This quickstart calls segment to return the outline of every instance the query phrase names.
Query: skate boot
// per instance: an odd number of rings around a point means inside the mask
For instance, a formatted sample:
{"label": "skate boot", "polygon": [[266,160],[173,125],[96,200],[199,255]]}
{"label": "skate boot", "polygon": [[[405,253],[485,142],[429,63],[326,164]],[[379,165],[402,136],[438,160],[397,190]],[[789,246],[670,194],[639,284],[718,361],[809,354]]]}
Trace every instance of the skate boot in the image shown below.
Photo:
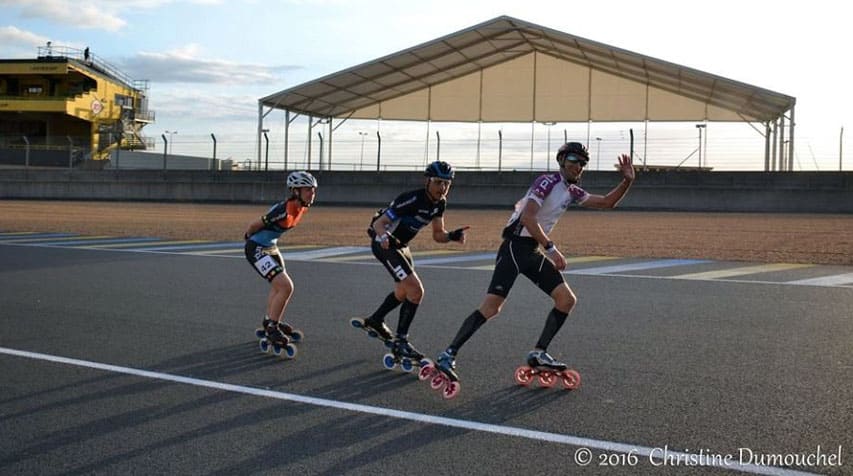
{"label": "skate boot", "polygon": [[294,358],[296,354],[296,347],[291,343],[288,337],[279,327],[279,323],[270,320],[264,328],[265,336],[260,340],[259,345],[261,351],[266,353],[272,351],[273,355],[289,358]]}
{"label": "skate boot", "polygon": [[455,356],[446,351],[438,355],[436,363],[423,367],[419,373],[419,379],[423,381],[429,381],[430,387],[434,390],[441,392],[443,398],[448,399],[454,398],[459,392],[461,387],[457,374],[455,372]]}
{"label": "skate boot", "polygon": [[378,322],[368,318],[363,320],[363,324],[364,328],[370,333],[372,331],[381,339],[384,341],[389,342],[393,340],[393,336],[388,326],[383,322]]}
{"label": "skate boot", "polygon": [[297,343],[301,342],[304,336],[303,331],[295,329],[289,324],[285,322],[278,322],[277,325],[278,329],[290,339],[293,343]]}
{"label": "skate boot", "polygon": [[559,372],[566,370],[568,366],[561,362],[557,361],[544,350],[534,350],[527,354],[527,362],[529,366],[535,369],[540,368],[544,368]]}
{"label": "skate boot", "polygon": [[527,365],[521,366],[516,369],[514,376],[516,383],[523,386],[529,386],[532,382],[538,378],[539,384],[543,387],[551,387],[555,385],[558,380],[562,381],[563,386],[570,391],[579,388],[581,384],[581,378],[579,373],[573,369],[568,369],[567,365],[561,362],[557,361],[544,350],[533,350],[527,356]]}
{"label": "skate boot", "polygon": [[401,358],[406,358],[419,361],[425,356],[412,346],[408,341],[406,337],[397,337],[394,341],[392,351],[395,355]]}
{"label": "skate boot", "polygon": [[455,356],[446,351],[445,351],[438,355],[435,366],[440,371],[453,381],[459,381],[458,376],[455,371],[456,367],[455,360]]}
{"label": "skate boot", "polygon": [[275,322],[267,317],[265,317],[262,322],[261,327],[257,328],[255,332],[256,338],[263,339],[266,335],[266,328]]}

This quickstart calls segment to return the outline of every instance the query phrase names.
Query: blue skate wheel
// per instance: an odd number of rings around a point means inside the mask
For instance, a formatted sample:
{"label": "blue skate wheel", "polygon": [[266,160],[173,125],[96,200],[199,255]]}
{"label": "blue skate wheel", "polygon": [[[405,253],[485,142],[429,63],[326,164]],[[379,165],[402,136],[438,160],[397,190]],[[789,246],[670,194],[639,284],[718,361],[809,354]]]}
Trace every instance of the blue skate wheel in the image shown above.
{"label": "blue skate wheel", "polygon": [[296,357],[297,352],[297,348],[293,345],[288,343],[284,348],[283,350],[284,350],[283,356],[291,359]]}
{"label": "blue skate wheel", "polygon": [[406,372],[410,372],[412,371],[414,366],[411,360],[407,358],[403,358],[401,362],[401,368]]}
{"label": "blue skate wheel", "polygon": [[386,369],[390,370],[394,369],[395,365],[396,365],[396,361],[395,357],[391,354],[385,354],[383,358],[383,365]]}
{"label": "blue skate wheel", "polygon": [[364,327],[363,325],[363,321],[358,318],[354,318],[350,320],[351,325],[356,328],[360,329]]}
{"label": "blue skate wheel", "polygon": [[258,328],[257,330],[256,328],[255,334],[256,338],[260,339],[265,337],[266,334],[264,329],[262,328]]}
{"label": "blue skate wheel", "polygon": [[262,338],[259,342],[259,347],[261,351],[265,353],[269,352],[270,344],[268,340],[264,338]]}
{"label": "blue skate wheel", "polygon": [[303,332],[299,330],[294,330],[291,334],[290,336],[292,341],[295,342],[300,342],[303,340],[304,336]]}
{"label": "blue skate wheel", "polygon": [[280,356],[282,353],[282,348],[279,344],[275,343],[272,343],[272,351],[275,356]]}

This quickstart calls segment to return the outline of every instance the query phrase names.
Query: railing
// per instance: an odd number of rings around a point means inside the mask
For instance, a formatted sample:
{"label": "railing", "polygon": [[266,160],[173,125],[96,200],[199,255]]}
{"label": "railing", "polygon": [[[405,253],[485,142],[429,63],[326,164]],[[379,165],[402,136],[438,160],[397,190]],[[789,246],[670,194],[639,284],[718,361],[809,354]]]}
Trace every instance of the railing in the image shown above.
{"label": "railing", "polygon": [[82,50],[74,47],[49,45],[37,48],[38,58],[70,58],[80,61],[96,70],[100,71],[123,83],[130,88],[140,91],[144,91],[148,89],[148,80],[135,80],[115,66],[91,53],[88,48]]}

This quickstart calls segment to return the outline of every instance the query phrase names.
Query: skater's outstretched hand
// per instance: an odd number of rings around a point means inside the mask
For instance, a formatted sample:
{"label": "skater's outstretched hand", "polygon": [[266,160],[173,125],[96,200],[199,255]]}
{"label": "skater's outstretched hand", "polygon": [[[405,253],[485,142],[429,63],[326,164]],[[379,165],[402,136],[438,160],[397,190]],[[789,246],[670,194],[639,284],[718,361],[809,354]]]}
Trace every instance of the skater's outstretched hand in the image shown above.
{"label": "skater's outstretched hand", "polygon": [[466,240],[466,232],[471,226],[464,226],[448,233],[448,241],[456,241],[462,244],[464,244]]}

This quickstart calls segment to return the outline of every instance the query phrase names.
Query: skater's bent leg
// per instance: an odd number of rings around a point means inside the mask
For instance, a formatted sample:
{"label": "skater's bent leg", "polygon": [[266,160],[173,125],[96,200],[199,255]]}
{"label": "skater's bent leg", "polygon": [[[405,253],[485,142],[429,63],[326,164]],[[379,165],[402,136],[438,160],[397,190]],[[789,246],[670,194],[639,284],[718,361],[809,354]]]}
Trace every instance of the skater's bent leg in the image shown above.
{"label": "skater's bent leg", "polygon": [[271,299],[269,305],[269,315],[271,319],[281,322],[283,322],[283,318],[286,307],[292,295],[294,287],[291,278],[285,273],[281,273],[274,278],[271,283],[272,287]]}
{"label": "skater's bent leg", "polygon": [[468,316],[460,327],[453,341],[446,350],[450,355],[456,355],[458,351],[488,319],[495,317],[499,312],[505,300],[503,296],[492,294],[487,294],[479,309]]}
{"label": "skater's bent leg", "polygon": [[567,317],[567,314],[555,308],[550,311],[547,317],[545,325],[536,346],[537,350],[547,351],[547,348],[553,338],[563,325]]}
{"label": "skater's bent leg", "polygon": [[468,316],[462,324],[453,341],[447,349],[447,352],[452,355],[456,355],[460,349],[487,320],[483,315],[480,310],[476,310]]}

